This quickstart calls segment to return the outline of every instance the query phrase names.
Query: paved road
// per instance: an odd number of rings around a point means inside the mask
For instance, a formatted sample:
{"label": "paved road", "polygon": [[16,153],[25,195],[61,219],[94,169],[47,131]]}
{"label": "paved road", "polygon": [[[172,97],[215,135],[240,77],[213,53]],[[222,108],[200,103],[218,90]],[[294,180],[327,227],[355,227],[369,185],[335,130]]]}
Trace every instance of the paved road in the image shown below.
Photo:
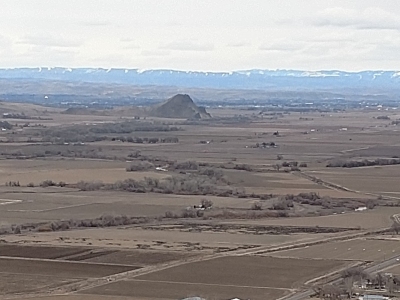
{"label": "paved road", "polygon": [[[375,265],[363,269],[367,272],[371,274],[376,273],[389,267],[400,263],[400,255],[398,255]],[[301,300],[309,298],[310,296],[314,294],[314,292],[312,289],[308,290],[291,295],[290,295],[286,297],[280,299],[282,300]],[[337,279],[331,282],[329,283],[331,284],[336,284],[340,283],[341,279]]]}

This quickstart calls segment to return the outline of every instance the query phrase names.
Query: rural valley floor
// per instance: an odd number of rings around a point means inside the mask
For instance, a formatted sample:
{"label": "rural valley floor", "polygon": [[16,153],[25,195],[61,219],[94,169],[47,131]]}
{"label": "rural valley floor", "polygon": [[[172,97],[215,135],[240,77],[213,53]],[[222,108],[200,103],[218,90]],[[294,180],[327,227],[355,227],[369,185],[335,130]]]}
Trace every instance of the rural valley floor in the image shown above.
{"label": "rural valley floor", "polygon": [[[399,113],[394,110],[384,111],[372,109],[331,112],[268,112],[257,110],[218,108],[207,110],[214,118],[197,120],[175,119],[135,115],[121,117],[118,111],[97,112],[81,110],[70,114],[61,109],[0,102],[0,113],[19,113],[33,118],[19,119],[7,118],[0,135],[0,299],[65,300],[182,299],[196,296],[208,299],[292,299],[291,295],[320,287],[337,279],[338,274],[350,267],[368,268],[400,255],[400,154]],[[400,263],[376,271],[400,275]]]}

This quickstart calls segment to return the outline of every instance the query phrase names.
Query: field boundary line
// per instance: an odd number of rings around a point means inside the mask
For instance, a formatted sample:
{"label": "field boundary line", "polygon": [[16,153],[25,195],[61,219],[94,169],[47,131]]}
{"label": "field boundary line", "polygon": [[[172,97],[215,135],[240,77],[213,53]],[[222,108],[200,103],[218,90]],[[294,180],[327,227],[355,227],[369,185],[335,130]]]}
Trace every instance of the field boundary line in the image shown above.
{"label": "field boundary line", "polygon": [[61,263],[72,264],[92,265],[95,266],[108,266],[125,267],[129,267],[135,270],[137,270],[141,268],[140,266],[130,265],[121,264],[101,263],[82,261],[72,261],[59,259],[55,259],[35,258],[20,257],[4,256],[0,256],[0,260],[12,260],[29,261],[50,262],[63,264]]}
{"label": "field boundary line", "polygon": [[381,194],[377,194],[369,192],[364,192],[348,188],[344,186],[329,182],[320,178],[306,173],[302,171],[298,171],[296,172],[292,172],[292,174],[297,175],[300,177],[307,179],[317,184],[319,184],[329,189],[335,190],[338,191],[344,191],[361,195],[380,197],[388,199],[400,200],[400,197],[388,196],[386,195],[382,196]]}
{"label": "field boundary line", "polygon": [[328,237],[324,239],[314,241],[310,241],[306,242],[283,246],[279,246],[274,248],[260,250],[260,249],[250,252],[238,255],[256,255],[269,253],[289,250],[307,247],[336,241],[340,241],[356,239],[370,234],[380,233],[388,228],[382,228],[372,231],[366,231],[360,232],[356,234],[347,235],[332,237]]}
{"label": "field boundary line", "polygon": [[265,289],[271,289],[280,290],[291,291],[295,291],[295,289],[291,288],[286,288],[270,287],[264,286],[266,287],[258,286],[245,286],[241,285],[225,284],[219,284],[196,282],[197,283],[190,282],[172,281],[156,280],[136,279],[128,279],[126,281],[148,282],[157,283],[179,284],[192,285],[200,285],[211,286],[232,287],[244,288]]}

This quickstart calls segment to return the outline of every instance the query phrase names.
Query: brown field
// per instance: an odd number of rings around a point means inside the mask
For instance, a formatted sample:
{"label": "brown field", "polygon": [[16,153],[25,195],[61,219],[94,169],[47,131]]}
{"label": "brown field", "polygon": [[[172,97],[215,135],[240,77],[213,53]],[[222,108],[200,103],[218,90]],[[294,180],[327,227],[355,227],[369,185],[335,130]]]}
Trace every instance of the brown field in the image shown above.
{"label": "brown field", "polygon": [[[199,204],[203,196],[152,194],[153,193],[143,194],[110,191],[104,192],[80,192],[73,189],[57,188],[50,189],[36,188],[25,188],[24,191],[19,192],[4,188],[3,190],[0,201],[5,201],[6,205],[0,205],[0,217],[3,222],[13,223],[30,222],[39,222],[73,218],[76,219],[95,218],[105,214],[124,214],[134,216],[159,216],[164,215],[166,211],[180,211],[186,207]],[[242,199],[223,197],[213,197],[208,196],[207,198],[213,201],[216,207],[249,208],[254,199]]]}
{"label": "brown field", "polygon": [[87,251],[90,248],[65,247],[43,246],[30,246],[28,247],[20,245],[0,244],[0,256],[17,257],[30,258],[34,258],[55,259],[65,257],[65,256],[76,255]]}
{"label": "brown field", "polygon": [[276,219],[252,220],[245,220],[235,221],[236,223],[245,224],[273,225],[282,226],[313,226],[337,227],[344,228],[342,227],[353,228],[372,229],[387,228],[391,226],[393,222],[391,219],[392,215],[400,213],[400,207],[380,207],[372,210],[368,210],[363,212],[350,212],[342,214],[314,217],[308,217]]}
{"label": "brown field", "polygon": [[108,161],[94,160],[86,160],[78,159],[76,160],[68,159],[62,160],[25,160],[21,161],[17,160],[0,160],[0,182],[4,183],[8,181],[18,181],[23,185],[30,183],[37,185],[46,180],[52,179],[55,183],[62,181],[68,183],[75,183],[81,181],[100,181],[106,183],[112,183],[118,180],[123,180],[131,178],[139,180],[145,177],[150,177],[162,179],[169,176],[163,173],[153,171],[145,172],[126,172],[125,168],[129,166],[129,162]]}
{"label": "brown field", "polygon": [[[132,111],[121,109],[107,111],[106,116],[60,114],[61,109],[0,103],[0,109],[35,115],[46,110],[46,116],[53,119],[40,121],[46,128],[36,126],[37,120],[25,120],[30,125],[0,132],[0,230],[0,262],[0,299],[25,295],[37,300],[121,300],[178,299],[190,296],[201,296],[207,299],[276,299],[304,287],[304,282],[343,268],[356,261],[381,261],[400,253],[397,240],[365,238],[346,240],[350,235],[372,232],[392,226],[392,216],[400,213],[399,166],[381,166],[347,169],[325,167],[332,160],[355,160],[400,157],[400,136],[390,121],[377,119],[383,112],[374,111],[310,112],[260,116],[260,111],[232,109],[211,109],[212,115],[227,118],[194,123],[185,120],[148,117],[135,122],[148,126],[147,130],[116,133],[112,130],[96,135],[101,141],[83,143],[52,141],[58,131],[68,139],[70,126],[81,133],[78,140],[85,137],[87,128],[98,128],[105,124],[126,121]],[[146,177],[166,182],[165,178],[172,176],[181,180],[181,192],[174,187],[159,193],[154,189],[131,192],[120,189],[82,191],[70,185],[81,181],[111,183],[128,179],[142,180]],[[277,214],[274,205],[283,202],[285,194],[316,193],[321,201],[297,202]],[[180,139],[177,143],[139,144],[119,141],[121,137],[162,138],[171,137]],[[116,218],[122,215],[134,218],[144,217],[139,224],[127,223],[123,225],[90,223],[101,216]],[[212,208],[186,219],[181,212],[200,204],[204,198],[213,202]],[[129,164],[149,162],[157,166],[165,166],[169,172],[161,172],[151,168],[145,171],[125,172]],[[61,220],[86,221],[85,226],[60,229],[50,227]],[[198,170],[173,169],[174,164],[190,160],[198,163]],[[377,206],[364,212],[354,212],[355,207],[363,205],[371,198]],[[68,183],[66,187],[37,187],[44,180]],[[275,165],[293,161],[308,164],[297,169]],[[179,126],[179,131],[158,131],[152,125]],[[312,243],[307,247],[266,253],[277,247],[300,247],[300,243]],[[221,174],[223,179],[199,173],[207,169]],[[233,190],[228,196],[215,192],[216,188]],[[197,188],[202,184],[208,188],[204,196]],[[275,143],[276,147],[258,147],[263,143]],[[248,121],[237,119],[238,114],[248,116]],[[8,119],[11,124],[22,124],[21,120]],[[47,293],[54,288],[60,295]],[[47,223],[41,227],[29,223]],[[16,225],[24,225],[20,234]],[[136,274],[123,274],[134,269]],[[310,176],[322,179],[317,183]],[[400,273],[397,265],[392,272]],[[393,121],[400,116],[392,114]],[[329,242],[330,238],[343,239]],[[36,187],[26,187],[31,182]],[[39,232],[39,228],[50,232]],[[68,295],[60,294],[76,291]]]}
{"label": "brown field", "polygon": [[[39,297],[31,297],[28,299],[35,300],[148,300],[148,298],[135,297],[129,296],[130,297],[116,296],[94,295],[78,295],[74,294],[76,295],[51,295]],[[166,299],[157,298],[153,298],[151,299],[158,300],[164,300]]]}
{"label": "brown field", "polygon": [[395,275],[400,275],[400,265],[396,265],[394,266],[393,266],[389,268],[384,270],[385,272],[394,274]]}
{"label": "brown field", "polygon": [[72,245],[76,247],[97,247],[109,249],[121,248],[124,249],[138,249],[144,245],[148,250],[165,251],[189,251],[195,253],[210,253],[222,251],[231,251],[244,248],[251,248],[261,246],[274,246],[296,242],[312,241],[321,238],[326,238],[331,234],[309,234],[305,233],[281,235],[271,234],[262,235],[256,234],[240,234],[240,231],[234,232],[193,232],[158,230],[145,230],[138,228],[114,228],[110,229],[102,228],[97,229],[75,230],[60,232],[41,233],[13,236],[4,236],[4,242],[30,245],[35,244],[60,246],[67,247]]}
{"label": "brown field", "polygon": [[173,251],[138,250],[136,249],[123,250],[116,248],[108,248],[104,249],[100,247],[81,247],[76,245],[67,247],[39,245],[29,245],[29,243],[24,243],[24,245],[16,244],[0,244],[0,257],[9,258],[39,259],[63,261],[73,261],[97,264],[104,264],[128,266],[142,266],[160,264],[181,260],[196,256],[196,253],[188,253]]}
{"label": "brown field", "polygon": [[104,255],[95,257],[93,258],[85,259],[86,262],[101,263],[117,264],[136,265],[151,265],[176,261],[188,258],[193,256],[196,254],[168,251],[170,252],[165,251],[135,250],[130,250],[128,251],[119,251]]}
{"label": "brown field", "polygon": [[352,240],[336,242],[310,246],[309,247],[283,251],[277,252],[273,254],[273,256],[318,259],[330,259],[345,260],[368,261],[378,261],[388,259],[394,256],[398,256],[400,253],[400,245],[398,241],[380,240],[362,238]]}
{"label": "brown field", "polygon": [[345,191],[334,190],[330,189],[306,179],[290,173],[251,173],[244,171],[234,171],[228,170],[226,174],[227,179],[232,182],[234,186],[245,188],[248,192],[261,193],[281,194],[317,192],[320,196],[325,196],[345,198],[353,198],[355,197],[354,193],[350,193]]}
{"label": "brown field", "polygon": [[[343,263],[329,260],[319,261],[303,259],[293,259],[266,257],[245,256],[237,257],[225,257],[199,262],[192,263],[188,266],[180,266],[171,268],[161,271],[137,277],[138,280],[178,282],[205,284],[217,284],[231,286],[239,286],[260,287],[281,288],[288,289],[297,286],[306,280],[343,265]],[[246,269],[245,273],[242,271]]]}
{"label": "brown field", "polygon": [[[83,297],[90,296],[96,299],[94,295],[112,295],[129,297],[129,299],[152,299],[159,300],[182,299],[188,297],[199,296],[208,299],[232,299],[236,297],[258,300],[273,299],[278,299],[289,292],[281,289],[266,288],[244,287],[238,286],[227,286],[215,284],[210,285],[198,283],[191,284],[172,282],[161,282],[134,280],[127,280],[84,291],[85,295]],[[86,298],[73,298],[73,300],[88,299]],[[115,299],[111,297],[110,300]],[[121,298],[115,298],[118,300]]]}
{"label": "brown field", "polygon": [[127,271],[135,268],[131,266],[108,265],[96,264],[92,264],[73,262],[51,261],[39,260],[15,259],[11,258],[0,258],[0,266],[3,273],[20,274],[40,276],[65,277],[66,278],[97,278]]}
{"label": "brown field", "polygon": [[[292,287],[300,284],[308,278],[339,267],[344,264],[333,261],[318,261],[245,256],[239,257],[227,257],[192,263],[188,266],[178,266],[154,273],[137,277],[131,280],[112,283],[99,288],[92,289],[84,292],[90,294],[128,296],[167,299],[177,299],[194,295],[204,297],[208,299],[230,299],[234,297],[248,297],[252,299],[276,299],[290,292]],[[298,273],[303,274],[299,280]]]}
{"label": "brown field", "polygon": [[[350,169],[338,168],[329,168],[319,171],[310,171],[307,173],[322,179],[336,184],[341,185],[353,190],[370,193],[379,194],[390,196],[400,199],[400,187],[397,183],[400,176],[400,168],[399,164],[394,166],[379,166],[355,168]],[[400,146],[399,148],[398,147],[400,153]]]}
{"label": "brown field", "polygon": [[2,294],[3,295],[18,293],[18,294],[32,292],[39,290],[45,290],[65,284],[80,281],[76,278],[69,278],[61,276],[50,276],[34,274],[29,274],[19,273],[15,274],[11,273],[0,273],[0,299]]}

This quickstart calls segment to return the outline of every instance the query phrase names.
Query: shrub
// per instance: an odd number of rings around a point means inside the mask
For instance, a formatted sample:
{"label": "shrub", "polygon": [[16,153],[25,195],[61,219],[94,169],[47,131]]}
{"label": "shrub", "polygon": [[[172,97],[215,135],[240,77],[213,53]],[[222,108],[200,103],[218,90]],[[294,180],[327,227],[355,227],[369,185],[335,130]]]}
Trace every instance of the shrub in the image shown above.
{"label": "shrub", "polygon": [[192,209],[186,209],[182,211],[181,216],[183,218],[196,218],[197,216],[197,211],[196,211]]}
{"label": "shrub", "polygon": [[91,191],[100,190],[103,186],[104,188],[104,184],[100,182],[89,182],[81,181],[76,184],[76,186],[77,188],[83,191]]}
{"label": "shrub", "polygon": [[272,209],[275,210],[286,210],[287,208],[287,207],[286,203],[282,202],[276,202],[272,205]]}
{"label": "shrub", "polygon": [[132,164],[128,167],[126,169],[127,172],[142,171],[143,171],[155,168],[154,167],[154,165],[152,163],[143,161],[138,163]]}
{"label": "shrub", "polygon": [[245,164],[236,164],[234,167],[234,169],[238,170],[251,171],[254,169],[249,165]]}
{"label": "shrub", "polygon": [[51,180],[46,180],[40,183],[41,188],[42,187],[45,187],[56,186],[56,183]]}
{"label": "shrub", "polygon": [[53,231],[53,230],[50,224],[44,224],[46,225],[42,225],[37,228],[37,231],[40,232],[49,232]]}
{"label": "shrub", "polygon": [[170,211],[166,211],[165,214],[165,218],[178,218],[178,216],[174,213]]}
{"label": "shrub", "polygon": [[178,170],[198,170],[199,166],[197,162],[193,161],[185,161],[187,162],[176,163],[174,164],[174,168]]}
{"label": "shrub", "polygon": [[366,206],[368,209],[372,209],[376,206],[376,202],[372,199],[370,199],[366,201]]}
{"label": "shrub", "polygon": [[252,210],[262,210],[262,203],[260,202],[254,202],[251,207]]}
{"label": "shrub", "polygon": [[15,227],[13,232],[15,233],[13,234],[21,234],[21,227],[19,226],[17,226]]}
{"label": "shrub", "polygon": [[384,159],[366,160],[367,159],[360,161],[334,161],[329,163],[326,167],[337,167],[348,168],[363,167],[367,166],[384,165],[396,165],[400,164],[400,160],[396,159]]}
{"label": "shrub", "polygon": [[202,199],[201,202],[202,207],[206,209],[211,208],[213,206],[213,202],[211,200],[207,199]]}

